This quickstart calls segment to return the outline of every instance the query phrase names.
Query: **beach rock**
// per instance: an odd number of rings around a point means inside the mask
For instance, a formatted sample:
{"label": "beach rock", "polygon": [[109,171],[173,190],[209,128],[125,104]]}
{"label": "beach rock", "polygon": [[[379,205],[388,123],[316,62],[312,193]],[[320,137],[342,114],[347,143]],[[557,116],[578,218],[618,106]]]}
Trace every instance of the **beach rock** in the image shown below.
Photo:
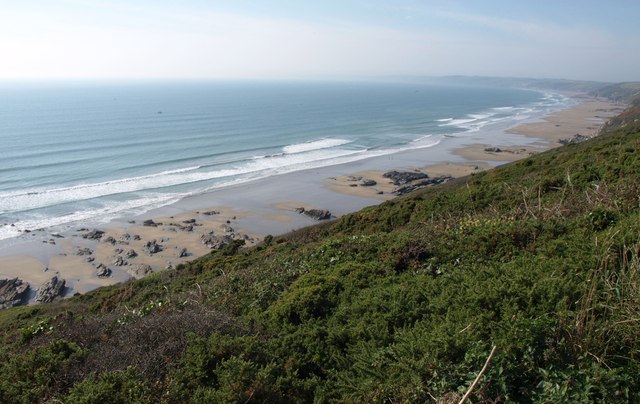
{"label": "beach rock", "polygon": [[156,227],[162,224],[154,222],[152,219],[151,219],[144,220],[143,225],[143,226],[150,227]]}
{"label": "beach rock", "polygon": [[120,240],[125,241],[129,241],[131,239],[131,235],[129,233],[125,233],[121,235]]}
{"label": "beach rock", "polygon": [[208,211],[202,212],[202,214],[208,216],[221,214],[220,213],[219,211],[211,210],[212,211]]}
{"label": "beach rock", "polygon": [[156,253],[162,250],[161,246],[157,243],[155,239],[148,242],[143,246],[143,250],[146,254],[151,255]]}
{"label": "beach rock", "polygon": [[187,224],[192,224],[196,222],[196,219],[192,219],[194,218],[182,221],[182,223]]}
{"label": "beach rock", "polygon": [[487,147],[483,149],[485,152],[498,153],[504,151],[497,147]]}
{"label": "beach rock", "polygon": [[129,267],[128,268],[129,272],[135,277],[140,278],[152,272],[152,269],[150,265],[146,264],[137,264]]}
{"label": "beach rock", "polygon": [[168,261],[165,267],[165,269],[170,270],[175,269],[175,267],[173,263],[169,262]]}
{"label": "beach rock", "polygon": [[179,252],[178,254],[178,258],[181,258],[189,256],[189,254],[186,248],[182,248]]}
{"label": "beach rock", "polygon": [[133,238],[133,240],[137,241],[141,240],[141,237],[138,235],[134,235]]}
{"label": "beach rock", "polygon": [[94,251],[90,248],[86,247],[82,248],[79,248],[76,253],[77,256],[82,256],[89,255],[93,254]]}
{"label": "beach rock", "polygon": [[104,241],[105,243],[109,243],[110,244],[115,245],[116,241],[114,237],[110,236],[108,236]]}
{"label": "beach rock", "polygon": [[567,139],[560,139],[558,142],[564,145],[571,144],[577,144],[589,139],[589,137],[587,136],[582,135],[578,134],[576,134],[572,137]]}
{"label": "beach rock", "polygon": [[124,255],[125,257],[130,259],[136,257],[138,254],[132,249],[129,250],[124,253]]}
{"label": "beach rock", "polygon": [[213,232],[201,236],[201,242],[209,248],[212,249],[222,249],[226,245],[233,241],[233,238],[229,235],[215,236]]}
{"label": "beach rock", "polygon": [[54,239],[49,239],[48,243],[53,245],[57,244],[56,243]]}
{"label": "beach rock", "polygon": [[95,261],[95,258],[93,257],[88,256],[90,257],[85,258],[85,262],[91,263],[91,262]]}
{"label": "beach rock", "polygon": [[47,303],[52,301],[63,293],[66,282],[64,279],[60,279],[56,276],[53,276],[52,278],[38,289],[35,300],[39,302]]}
{"label": "beach rock", "polygon": [[96,273],[98,277],[107,277],[111,275],[111,269],[106,266],[103,264],[99,264],[96,268]]}
{"label": "beach rock", "polygon": [[296,209],[296,212],[303,214],[313,219],[318,221],[330,219],[332,216],[331,212],[327,210],[315,209],[311,209],[307,210],[301,207]]}
{"label": "beach rock", "polygon": [[116,248],[114,251],[115,254],[121,254],[124,250],[121,248]]}
{"label": "beach rock", "polygon": [[51,236],[55,238],[64,238],[64,236],[59,233],[55,232],[57,233],[51,233]]}
{"label": "beach rock", "polygon": [[130,224],[134,224],[137,222],[134,220],[129,220],[128,223]]}
{"label": "beach rock", "polygon": [[82,235],[82,238],[89,239],[97,240],[101,239],[105,232],[100,230],[93,230],[93,231],[86,233]]}
{"label": "beach rock", "polygon": [[363,186],[368,187],[377,185],[377,183],[375,180],[367,179],[366,178],[362,180],[361,186]]}
{"label": "beach rock", "polygon": [[383,176],[385,178],[391,179],[393,184],[397,186],[400,185],[406,184],[413,181],[429,178],[427,174],[419,172],[401,172],[394,170],[384,173]]}
{"label": "beach rock", "polygon": [[234,233],[234,229],[226,224],[225,223],[222,227],[224,232],[228,234]]}
{"label": "beach rock", "polygon": [[29,288],[29,284],[17,278],[11,279],[0,279],[0,309],[4,309],[14,307],[22,304],[27,292]]}
{"label": "beach rock", "polygon": [[113,264],[113,265],[118,266],[123,266],[128,264],[126,260],[121,256],[118,256],[114,259]]}
{"label": "beach rock", "polygon": [[399,196],[412,192],[418,189],[430,186],[438,185],[454,178],[450,176],[441,176],[422,181],[412,184],[401,187],[394,191],[393,193]]}

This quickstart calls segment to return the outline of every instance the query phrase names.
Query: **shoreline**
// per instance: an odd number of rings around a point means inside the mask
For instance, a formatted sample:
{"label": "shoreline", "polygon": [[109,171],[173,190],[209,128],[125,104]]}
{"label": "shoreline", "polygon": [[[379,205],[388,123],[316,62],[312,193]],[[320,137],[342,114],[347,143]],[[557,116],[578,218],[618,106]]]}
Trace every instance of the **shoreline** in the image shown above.
{"label": "shoreline", "polygon": [[[297,208],[330,210],[334,218],[395,197],[400,186],[382,176],[386,171],[395,170],[423,173],[432,179],[465,176],[562,145],[557,141],[577,135],[590,136],[595,134],[607,119],[618,114],[625,107],[608,101],[573,97],[577,104],[532,121],[525,121],[513,127],[501,128],[452,139],[447,148],[429,148],[402,152],[397,154],[339,165],[290,173],[229,187],[190,197],[132,218],[119,219],[97,227],[105,233],[95,238],[82,238],[96,229],[85,228],[58,234],[37,230],[0,250],[0,278],[20,278],[32,286],[27,298],[29,304],[35,303],[35,291],[55,274],[66,281],[65,297],[135,278],[204,256],[224,242],[243,240],[247,246],[256,244],[267,234],[282,234],[319,222],[297,212]],[[109,276],[98,276],[100,264],[109,269]],[[408,186],[418,182],[409,181]]]}

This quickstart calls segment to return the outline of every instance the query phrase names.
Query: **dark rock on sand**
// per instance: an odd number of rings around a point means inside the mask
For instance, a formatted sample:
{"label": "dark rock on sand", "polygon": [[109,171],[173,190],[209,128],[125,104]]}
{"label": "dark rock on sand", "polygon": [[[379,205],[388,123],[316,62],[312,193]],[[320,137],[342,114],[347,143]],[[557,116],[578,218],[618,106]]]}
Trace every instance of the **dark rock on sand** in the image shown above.
{"label": "dark rock on sand", "polygon": [[303,214],[317,221],[326,220],[330,219],[332,216],[331,212],[327,210],[315,209],[311,209],[307,210],[302,207],[295,210],[299,213]]}
{"label": "dark rock on sand", "polygon": [[201,242],[209,248],[212,249],[222,249],[226,245],[233,241],[233,238],[229,235],[217,236],[212,232],[201,236]]}
{"label": "dark rock on sand", "polygon": [[0,279],[0,309],[4,309],[14,307],[22,304],[26,294],[29,288],[29,284],[17,278],[11,279]]}
{"label": "dark rock on sand", "polygon": [[143,226],[150,227],[156,227],[160,225],[162,225],[162,223],[158,223],[154,222],[152,219],[151,219],[144,220],[143,225]]}
{"label": "dark rock on sand", "polygon": [[202,214],[207,216],[216,215],[220,214],[220,212],[213,210],[212,211],[208,211],[202,212]]}
{"label": "dark rock on sand", "polygon": [[56,298],[61,295],[64,289],[66,282],[64,279],[60,279],[56,276],[53,276],[51,279],[38,289],[35,300],[39,302],[47,303],[52,301]]}
{"label": "dark rock on sand", "polygon": [[366,178],[362,180],[361,186],[368,187],[377,185],[377,183],[376,181],[371,179],[366,179]]}
{"label": "dark rock on sand", "polygon": [[502,152],[502,149],[501,149],[497,147],[487,147],[483,149],[485,152],[498,153]]}
{"label": "dark rock on sand", "polygon": [[106,232],[99,230],[93,230],[93,231],[86,233],[82,235],[82,238],[89,239],[97,240],[101,239],[103,235]]}
{"label": "dark rock on sand", "polygon": [[81,256],[89,255],[93,254],[94,251],[90,248],[86,247],[82,248],[79,248],[76,253],[76,255]]}
{"label": "dark rock on sand", "polygon": [[192,219],[194,218],[182,221],[182,223],[187,224],[192,224],[196,222],[196,219]]}
{"label": "dark rock on sand", "polygon": [[152,272],[152,269],[150,265],[144,264],[136,264],[138,265],[133,265],[128,268],[129,272],[136,278],[140,278]]}
{"label": "dark rock on sand", "polygon": [[178,256],[180,258],[181,258],[189,256],[189,254],[186,248],[183,248],[179,251]]}
{"label": "dark rock on sand", "polygon": [[113,264],[116,266],[123,266],[128,264],[128,263],[122,256],[118,256],[114,259]]}
{"label": "dark rock on sand", "polygon": [[567,139],[560,139],[558,142],[564,145],[571,144],[577,144],[589,139],[589,137],[580,134],[576,134],[572,137]]}
{"label": "dark rock on sand", "polygon": [[399,188],[392,193],[398,195],[403,195],[424,187],[438,185],[454,178],[450,176],[440,176],[442,177],[437,177],[429,179],[408,185]]}
{"label": "dark rock on sand", "polygon": [[137,256],[138,255],[132,248],[124,253],[124,256],[127,258],[133,258]]}
{"label": "dark rock on sand", "polygon": [[116,241],[112,236],[108,236],[104,241],[105,243],[109,243],[110,244],[115,245]]}
{"label": "dark rock on sand", "polygon": [[149,241],[143,246],[143,250],[146,254],[151,255],[158,252],[162,250],[161,246],[157,243],[155,239],[150,241]]}
{"label": "dark rock on sand", "polygon": [[427,174],[419,172],[401,172],[395,170],[387,172],[382,176],[385,178],[391,179],[395,186],[406,184],[413,181],[429,178]]}
{"label": "dark rock on sand", "polygon": [[96,268],[96,273],[98,277],[107,277],[111,275],[111,269],[106,266],[103,264],[99,264]]}
{"label": "dark rock on sand", "polygon": [[138,235],[134,235],[133,238],[133,240],[137,241],[141,240],[141,237]]}

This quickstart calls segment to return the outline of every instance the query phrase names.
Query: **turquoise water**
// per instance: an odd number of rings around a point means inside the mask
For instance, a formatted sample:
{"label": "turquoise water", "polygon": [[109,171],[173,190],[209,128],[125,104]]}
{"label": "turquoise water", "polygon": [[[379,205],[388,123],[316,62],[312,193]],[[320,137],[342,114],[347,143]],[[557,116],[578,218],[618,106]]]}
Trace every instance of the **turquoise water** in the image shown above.
{"label": "turquoise water", "polygon": [[411,149],[437,147],[452,137],[464,136],[495,124],[528,119],[567,101],[562,96],[518,89],[442,86],[420,84],[213,82],[173,82],[169,83],[29,83],[0,85],[0,239],[15,237],[23,230],[71,224],[84,220],[104,221],[166,205],[189,195],[283,173],[349,162]]}

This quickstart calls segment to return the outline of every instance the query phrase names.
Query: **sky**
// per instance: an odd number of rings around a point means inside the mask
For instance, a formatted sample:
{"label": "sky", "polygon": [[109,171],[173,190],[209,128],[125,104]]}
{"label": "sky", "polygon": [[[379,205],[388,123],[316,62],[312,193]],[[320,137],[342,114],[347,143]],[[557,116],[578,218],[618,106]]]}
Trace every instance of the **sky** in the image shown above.
{"label": "sky", "polygon": [[179,1],[161,0],[0,0],[0,80],[95,79],[362,79],[407,76],[464,75],[571,79],[615,82],[640,80],[640,0],[595,1],[589,0],[482,0],[450,1],[426,0],[183,0]]}

